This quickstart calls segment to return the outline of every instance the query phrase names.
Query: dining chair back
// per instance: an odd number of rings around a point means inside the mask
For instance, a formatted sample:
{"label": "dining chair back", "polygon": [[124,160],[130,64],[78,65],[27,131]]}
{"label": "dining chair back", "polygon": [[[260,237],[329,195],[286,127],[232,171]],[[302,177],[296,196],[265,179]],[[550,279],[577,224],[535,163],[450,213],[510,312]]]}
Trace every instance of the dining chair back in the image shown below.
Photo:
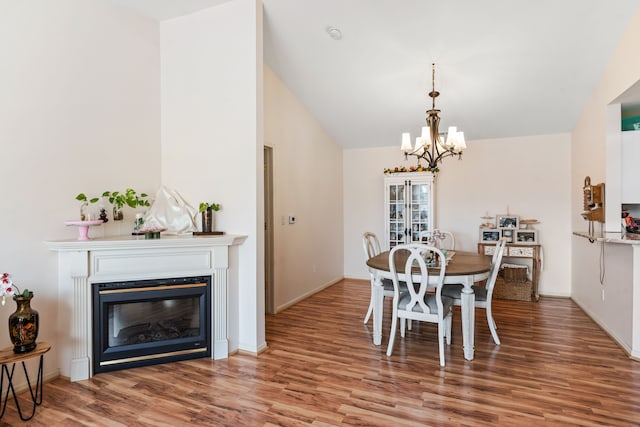
{"label": "dining chair back", "polygon": [[[381,247],[378,239],[375,233],[371,232],[364,232],[362,238],[362,242],[365,259],[365,261],[381,253]],[[370,269],[369,269],[371,284],[371,290],[370,303],[364,319],[364,323],[367,324],[373,311],[374,299],[375,273]],[[393,297],[393,285],[390,279],[382,279],[383,293],[384,297]]]}
{"label": "dining chair back", "polygon": [[[496,243],[496,247],[493,256],[489,274],[484,286],[472,286],[475,296],[475,308],[484,308],[486,312],[487,322],[494,341],[496,345],[502,344],[497,333],[497,326],[494,319],[492,309],[492,298],[498,274],[506,246],[506,238],[502,238]],[[461,305],[461,298],[463,285],[445,285],[443,288],[443,295],[453,298],[454,305]]]}
{"label": "dining chair back", "polygon": [[[446,268],[446,260],[441,250],[433,246],[413,243],[413,244],[398,245],[391,250],[389,256],[389,263],[394,289],[392,324],[389,342],[386,355],[390,357],[392,355],[397,325],[397,318],[401,320],[401,336],[405,337],[405,326],[406,320],[414,320],[438,324],[438,338],[440,365],[445,367],[444,338],[449,345],[451,341],[451,321],[453,300],[441,294]],[[401,260],[400,255],[407,257],[399,273],[396,267],[396,261]],[[401,281],[405,282],[407,291],[402,293],[400,286]],[[428,268],[426,259],[430,259],[431,273]],[[428,288],[436,292],[427,292]]]}
{"label": "dining chair back", "polygon": [[442,250],[455,250],[455,238],[452,232],[435,229],[434,230],[421,233],[421,242],[424,243],[435,246]]}

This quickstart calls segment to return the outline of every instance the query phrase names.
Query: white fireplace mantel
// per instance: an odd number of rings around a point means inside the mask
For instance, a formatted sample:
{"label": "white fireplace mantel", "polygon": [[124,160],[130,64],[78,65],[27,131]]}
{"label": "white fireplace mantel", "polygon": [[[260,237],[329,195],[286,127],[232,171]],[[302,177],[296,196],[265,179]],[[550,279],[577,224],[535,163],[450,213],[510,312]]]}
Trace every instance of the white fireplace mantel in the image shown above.
{"label": "white fireplace mantel", "polygon": [[64,342],[61,351],[61,371],[74,382],[92,377],[92,313],[91,288],[93,283],[207,275],[212,276],[212,297],[211,354],[214,359],[227,358],[229,352],[227,335],[228,325],[227,298],[229,258],[229,246],[242,244],[247,236],[235,235],[215,236],[163,236],[159,239],[145,239],[141,237],[120,236],[83,241],[73,240],[45,241],[50,250],[58,252],[58,289],[60,297],[60,331],[69,331],[66,337],[61,337]]}

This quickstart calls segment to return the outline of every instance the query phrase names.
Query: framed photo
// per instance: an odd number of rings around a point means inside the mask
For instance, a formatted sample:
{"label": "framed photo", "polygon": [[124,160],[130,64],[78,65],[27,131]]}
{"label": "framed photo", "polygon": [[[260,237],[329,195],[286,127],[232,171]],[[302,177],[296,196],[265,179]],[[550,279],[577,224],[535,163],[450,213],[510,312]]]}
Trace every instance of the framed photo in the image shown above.
{"label": "framed photo", "polygon": [[480,231],[479,241],[482,242],[498,242],[499,239],[500,241],[501,235],[501,231],[497,229],[483,228],[481,228]]}
{"label": "framed photo", "polygon": [[538,242],[537,235],[537,230],[523,229],[519,230],[514,230],[514,244],[535,244]]}
{"label": "framed photo", "polygon": [[497,215],[496,218],[497,228],[510,228],[517,229],[519,226],[519,217],[516,215],[505,214],[501,215]]}

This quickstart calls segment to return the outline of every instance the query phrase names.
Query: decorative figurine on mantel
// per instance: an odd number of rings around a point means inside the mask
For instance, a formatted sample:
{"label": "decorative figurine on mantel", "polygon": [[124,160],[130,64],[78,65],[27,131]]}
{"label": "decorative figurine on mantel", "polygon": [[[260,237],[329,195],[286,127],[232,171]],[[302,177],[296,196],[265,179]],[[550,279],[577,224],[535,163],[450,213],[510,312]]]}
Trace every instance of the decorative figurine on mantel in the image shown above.
{"label": "decorative figurine on mantel", "polygon": [[107,216],[106,209],[104,208],[100,208],[100,210],[99,219],[103,221],[104,223],[108,222],[108,218]]}

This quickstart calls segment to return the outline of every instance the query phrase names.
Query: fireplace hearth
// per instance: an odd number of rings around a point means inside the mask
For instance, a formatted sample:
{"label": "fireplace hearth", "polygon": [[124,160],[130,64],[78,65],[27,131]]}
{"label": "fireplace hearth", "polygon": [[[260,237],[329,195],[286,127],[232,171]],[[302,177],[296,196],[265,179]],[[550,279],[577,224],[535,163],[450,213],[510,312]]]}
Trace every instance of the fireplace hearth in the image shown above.
{"label": "fireplace hearth", "polygon": [[94,373],[103,372],[188,359],[211,356],[211,350],[208,344],[211,340],[209,322],[211,314],[211,276],[206,276],[102,283],[93,283],[93,325],[94,347],[93,351]]}

